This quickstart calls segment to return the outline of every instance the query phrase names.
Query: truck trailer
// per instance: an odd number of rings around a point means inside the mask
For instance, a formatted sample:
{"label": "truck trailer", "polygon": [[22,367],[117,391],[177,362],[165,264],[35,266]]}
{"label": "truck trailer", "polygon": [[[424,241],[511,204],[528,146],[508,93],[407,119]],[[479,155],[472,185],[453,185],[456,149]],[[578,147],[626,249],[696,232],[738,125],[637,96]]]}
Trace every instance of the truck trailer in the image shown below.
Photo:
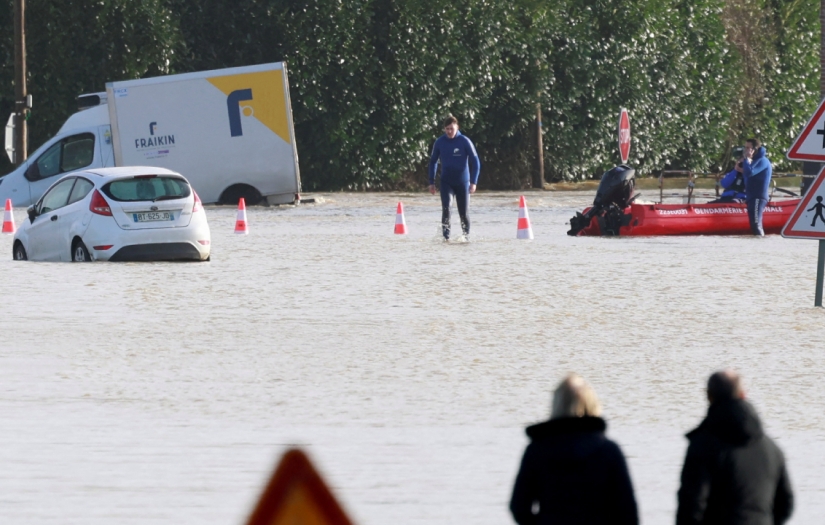
{"label": "truck trailer", "polygon": [[298,201],[301,187],[285,62],[107,83],[105,92],[78,96],[80,111],[70,116],[57,133],[12,172],[0,178],[0,203],[10,198],[15,206],[28,206],[36,202],[51,184],[67,173],[83,169],[117,166],[150,166],[167,168],[182,174],[188,179],[204,203],[236,204],[241,196],[249,203],[287,204]]}

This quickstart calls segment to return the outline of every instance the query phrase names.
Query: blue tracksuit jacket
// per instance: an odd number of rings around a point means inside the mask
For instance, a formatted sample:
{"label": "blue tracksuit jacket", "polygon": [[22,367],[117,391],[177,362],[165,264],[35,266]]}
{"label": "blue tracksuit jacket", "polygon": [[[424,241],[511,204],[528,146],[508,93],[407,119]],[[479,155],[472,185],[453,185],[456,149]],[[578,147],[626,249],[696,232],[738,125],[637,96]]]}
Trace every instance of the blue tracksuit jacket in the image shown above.
{"label": "blue tracksuit jacket", "polygon": [[746,199],[746,193],[738,191],[734,188],[732,186],[736,180],[738,173],[735,168],[724,176],[724,178],[720,181],[720,185],[726,190],[719,196],[725,198]]}
{"label": "blue tracksuit jacket", "polygon": [[440,160],[442,181],[452,184],[459,184],[464,183],[477,184],[480,171],[480,162],[475,148],[470,139],[463,135],[459,131],[453,139],[449,139],[446,135],[439,136],[434,145],[428,169],[429,184],[434,185],[437,167]]}
{"label": "blue tracksuit jacket", "polygon": [[754,154],[751,160],[746,159],[743,163],[743,173],[745,180],[746,188],[747,200],[760,199],[768,200],[770,183],[772,175],[772,166],[769,160],[766,156],[766,151],[764,147],[760,147]]}

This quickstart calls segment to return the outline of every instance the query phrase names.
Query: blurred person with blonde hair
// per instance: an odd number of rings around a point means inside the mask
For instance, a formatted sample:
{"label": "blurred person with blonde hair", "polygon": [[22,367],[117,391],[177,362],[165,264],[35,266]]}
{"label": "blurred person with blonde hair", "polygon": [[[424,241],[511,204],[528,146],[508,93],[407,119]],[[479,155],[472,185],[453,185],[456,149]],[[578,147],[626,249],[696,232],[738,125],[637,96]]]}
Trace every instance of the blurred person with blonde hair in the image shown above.
{"label": "blurred person with blonde hair", "polygon": [[578,375],[570,374],[560,383],[553,396],[550,420],[528,427],[526,433],[532,440],[525,451],[515,483],[509,508],[517,524],[638,524],[638,513],[631,480],[624,457],[618,445],[605,436],[606,424],[601,417],[601,406],[594,390]]}

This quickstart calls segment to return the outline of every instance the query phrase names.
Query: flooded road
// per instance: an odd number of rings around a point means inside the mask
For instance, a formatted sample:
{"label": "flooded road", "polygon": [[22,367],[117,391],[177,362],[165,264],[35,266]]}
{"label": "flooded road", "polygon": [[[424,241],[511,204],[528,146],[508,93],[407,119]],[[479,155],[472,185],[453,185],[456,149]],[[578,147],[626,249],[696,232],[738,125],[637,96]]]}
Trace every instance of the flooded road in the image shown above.
{"label": "flooded road", "polygon": [[[609,433],[627,454],[644,524],[673,522],[679,473],[687,442],[683,436],[705,415],[704,382],[712,370],[730,366],[743,373],[748,395],[786,455],[798,504],[792,523],[813,523],[825,513],[825,396],[820,385],[825,369],[825,310],[812,307],[818,244],[777,237],[571,238],[565,235],[568,218],[591,201],[593,193],[526,193],[536,240],[516,241],[518,193],[483,193],[472,196],[472,243],[438,242],[439,198],[421,194],[325,194],[321,203],[294,208],[249,208],[250,236],[233,236],[234,208],[206,207],[214,244],[210,264],[24,263],[11,261],[11,237],[0,237],[0,420],[0,523],[239,524],[245,519],[279,456],[292,443],[304,446],[353,518],[359,524],[512,523],[506,506],[526,438],[522,427],[548,417],[551,392],[566,372],[577,371],[593,384],[603,403]],[[396,201],[403,200],[410,236],[392,236]],[[26,211],[15,210],[18,225]]]}

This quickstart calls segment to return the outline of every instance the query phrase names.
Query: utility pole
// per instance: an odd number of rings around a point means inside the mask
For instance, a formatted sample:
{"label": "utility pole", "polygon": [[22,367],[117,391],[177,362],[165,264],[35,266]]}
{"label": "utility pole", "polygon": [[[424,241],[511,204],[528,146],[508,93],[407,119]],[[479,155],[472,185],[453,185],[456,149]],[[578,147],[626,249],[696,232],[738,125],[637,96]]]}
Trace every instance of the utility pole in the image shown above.
{"label": "utility pole", "polygon": [[[825,0],[820,0],[820,91],[820,99],[825,98]],[[803,175],[812,176],[816,176],[820,171],[823,165],[822,163],[809,161],[802,161]],[[810,177],[808,178],[803,178],[803,195],[807,190],[808,185],[813,182],[814,178]]]}
{"label": "utility pole", "polygon": [[[541,104],[536,104],[536,137],[537,155],[538,167],[537,172],[534,176],[534,188],[543,189],[545,180],[544,175],[543,142],[542,133],[542,123]],[[825,2],[825,0],[820,1]]]}
{"label": "utility pole", "polygon": [[[823,301],[823,281],[825,270],[825,240],[819,239],[817,271],[815,294],[815,307],[822,307]],[[821,27],[820,40],[820,92],[821,96],[825,96],[825,0],[821,0],[820,5],[820,23]]]}
{"label": "utility pole", "polygon": [[28,111],[27,106],[26,63],[25,36],[25,0],[14,0],[14,58],[15,74],[14,78],[15,86],[15,161],[18,166],[27,159],[27,127],[26,118]]}
{"label": "utility pole", "polygon": [[820,5],[820,24],[821,26],[820,41],[820,95],[825,97],[825,0],[821,0]]}

